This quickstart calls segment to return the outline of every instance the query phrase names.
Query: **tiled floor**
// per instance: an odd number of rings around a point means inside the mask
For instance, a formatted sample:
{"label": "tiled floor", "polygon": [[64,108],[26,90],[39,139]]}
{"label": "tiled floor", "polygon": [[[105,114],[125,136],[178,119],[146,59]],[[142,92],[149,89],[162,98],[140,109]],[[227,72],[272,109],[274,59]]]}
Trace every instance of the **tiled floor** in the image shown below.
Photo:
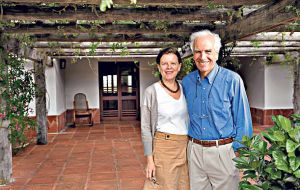
{"label": "tiled floor", "polygon": [[[81,126],[74,128],[67,128],[64,132],[49,135],[49,143],[46,145],[33,145],[29,147],[22,153],[17,156],[13,157],[13,175],[15,182],[8,186],[0,187],[0,190],[93,190],[141,190],[144,182],[144,177],[143,170],[145,163],[140,135],[140,126],[139,122],[125,122],[107,122],[90,127],[86,126]],[[265,126],[258,126],[256,125],[253,130],[257,133],[259,129],[264,129]]]}

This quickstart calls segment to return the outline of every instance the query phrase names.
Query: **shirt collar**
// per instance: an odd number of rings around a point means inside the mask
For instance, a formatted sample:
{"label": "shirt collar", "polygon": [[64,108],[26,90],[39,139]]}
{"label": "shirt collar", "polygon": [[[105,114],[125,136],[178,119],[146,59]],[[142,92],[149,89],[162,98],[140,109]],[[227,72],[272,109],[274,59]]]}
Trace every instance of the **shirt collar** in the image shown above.
{"label": "shirt collar", "polygon": [[[217,63],[216,62],[212,70],[211,71],[205,78],[207,78],[209,83],[212,84],[212,83],[214,79],[216,74],[219,67]],[[197,80],[201,82],[201,80],[199,72],[197,72],[197,73],[196,77],[197,75]]]}

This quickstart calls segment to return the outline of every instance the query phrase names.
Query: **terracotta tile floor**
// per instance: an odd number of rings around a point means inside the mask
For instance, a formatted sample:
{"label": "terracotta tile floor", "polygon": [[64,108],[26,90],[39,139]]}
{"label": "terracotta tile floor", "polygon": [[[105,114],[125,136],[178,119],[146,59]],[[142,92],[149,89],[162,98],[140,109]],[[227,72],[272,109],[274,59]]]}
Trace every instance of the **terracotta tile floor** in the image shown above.
{"label": "terracotta tile floor", "polygon": [[[49,143],[46,145],[31,145],[22,153],[13,158],[13,177],[16,181],[8,186],[1,186],[0,190],[141,190],[143,185],[144,179],[143,170],[145,163],[140,135],[140,123],[136,121],[125,122],[105,122],[91,127],[85,126],[81,126],[74,128],[68,128],[64,131],[58,134],[49,134]],[[263,129],[267,126],[258,126],[256,125],[253,130],[257,133],[259,129]]]}

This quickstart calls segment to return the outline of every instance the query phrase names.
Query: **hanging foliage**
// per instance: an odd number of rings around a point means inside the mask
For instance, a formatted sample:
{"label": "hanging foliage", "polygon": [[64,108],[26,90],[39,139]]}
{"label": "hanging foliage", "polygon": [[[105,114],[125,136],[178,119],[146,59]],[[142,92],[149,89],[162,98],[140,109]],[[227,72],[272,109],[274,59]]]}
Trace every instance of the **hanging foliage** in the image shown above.
{"label": "hanging foliage", "polygon": [[29,117],[29,113],[32,111],[29,107],[29,103],[34,100],[35,91],[35,87],[33,79],[33,70],[26,70],[24,66],[25,66],[25,60],[5,51],[3,47],[0,50],[0,81],[1,97],[6,103],[5,107],[0,106],[0,127],[3,120],[9,120],[9,125],[8,127],[10,131],[9,135],[9,139],[12,144],[13,150],[13,154],[15,154],[26,145],[29,141],[26,135],[30,130],[34,129],[36,125],[35,120]]}

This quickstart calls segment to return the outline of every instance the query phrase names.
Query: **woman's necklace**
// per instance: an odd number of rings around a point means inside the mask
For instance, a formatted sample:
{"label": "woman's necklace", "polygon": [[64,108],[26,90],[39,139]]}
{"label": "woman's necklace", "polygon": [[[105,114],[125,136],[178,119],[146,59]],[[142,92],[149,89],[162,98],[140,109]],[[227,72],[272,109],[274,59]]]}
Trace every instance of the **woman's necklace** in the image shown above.
{"label": "woman's necklace", "polygon": [[179,84],[177,80],[175,80],[177,85],[177,89],[175,90],[173,90],[168,87],[164,84],[163,80],[161,80],[161,83],[163,86],[164,87],[169,91],[172,93],[177,93],[179,90],[180,89]]}

